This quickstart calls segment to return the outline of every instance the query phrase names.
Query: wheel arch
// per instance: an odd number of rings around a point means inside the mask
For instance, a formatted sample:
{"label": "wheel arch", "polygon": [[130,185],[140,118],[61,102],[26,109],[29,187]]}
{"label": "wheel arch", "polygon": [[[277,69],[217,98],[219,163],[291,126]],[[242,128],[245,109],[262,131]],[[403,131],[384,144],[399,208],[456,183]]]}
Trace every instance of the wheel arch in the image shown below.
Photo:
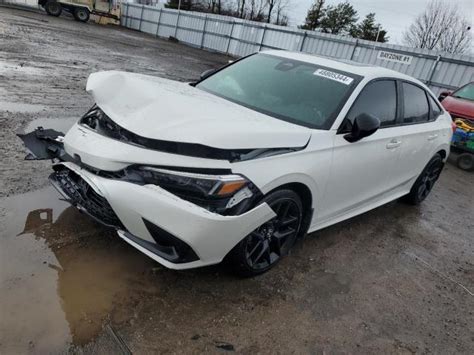
{"label": "wheel arch", "polygon": [[450,147],[449,143],[444,143],[436,146],[436,149],[433,150],[434,153],[432,157],[429,158],[431,159],[434,155],[439,154],[442,158],[444,163],[445,161],[446,163],[447,158],[449,155],[450,151]]}
{"label": "wheel arch", "polygon": [[302,225],[300,232],[298,237],[303,237],[306,233],[310,226],[313,218],[314,212],[314,199],[313,194],[311,190],[305,183],[301,182],[288,182],[277,186],[273,188],[269,191],[264,194],[267,195],[275,191],[287,189],[295,192],[300,198],[302,202],[303,206],[304,213]]}
{"label": "wheel arch", "polygon": [[436,154],[438,154],[442,157],[443,161],[447,158],[447,153],[445,149],[441,149],[437,151]]}
{"label": "wheel arch", "polygon": [[313,197],[311,191],[308,186],[300,182],[294,182],[292,183],[287,183],[274,188],[266,193],[265,195],[267,195],[275,191],[284,189],[288,189],[293,191],[301,198],[303,205],[304,209],[312,209],[313,203]]}

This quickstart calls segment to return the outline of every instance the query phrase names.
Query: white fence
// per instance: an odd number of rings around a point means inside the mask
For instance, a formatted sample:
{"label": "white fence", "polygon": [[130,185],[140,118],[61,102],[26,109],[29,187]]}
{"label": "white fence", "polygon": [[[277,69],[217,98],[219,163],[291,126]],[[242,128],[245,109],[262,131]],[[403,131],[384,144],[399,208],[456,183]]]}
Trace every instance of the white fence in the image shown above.
{"label": "white fence", "polygon": [[0,0],[0,5],[4,4],[7,5],[17,5],[23,7],[31,7],[38,8],[38,1],[36,0]]}
{"label": "white fence", "polygon": [[183,43],[200,48],[220,52],[239,57],[265,49],[282,49],[309,53],[336,58],[352,60],[363,63],[381,66],[413,76],[428,84],[436,93],[443,89],[453,89],[474,80],[474,57],[466,55],[454,55],[428,50],[415,49],[397,45],[385,44],[345,37],[249,21],[218,15],[158,8],[140,5],[123,3],[121,24],[126,27],[148,33],[160,37],[174,36]]}

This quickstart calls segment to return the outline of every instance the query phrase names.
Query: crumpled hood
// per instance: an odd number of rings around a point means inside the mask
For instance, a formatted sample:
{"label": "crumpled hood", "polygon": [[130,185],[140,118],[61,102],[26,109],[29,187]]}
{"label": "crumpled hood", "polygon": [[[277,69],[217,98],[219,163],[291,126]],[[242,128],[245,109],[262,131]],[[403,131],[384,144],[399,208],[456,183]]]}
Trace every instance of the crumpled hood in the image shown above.
{"label": "crumpled hood", "polygon": [[207,146],[224,149],[285,148],[305,147],[311,135],[311,130],[262,114],[213,95],[184,83],[169,80],[156,77],[117,71],[108,71],[91,74],[87,83],[87,90],[94,98],[98,106],[114,121],[122,127],[138,135],[148,138],[169,141],[201,144]]}

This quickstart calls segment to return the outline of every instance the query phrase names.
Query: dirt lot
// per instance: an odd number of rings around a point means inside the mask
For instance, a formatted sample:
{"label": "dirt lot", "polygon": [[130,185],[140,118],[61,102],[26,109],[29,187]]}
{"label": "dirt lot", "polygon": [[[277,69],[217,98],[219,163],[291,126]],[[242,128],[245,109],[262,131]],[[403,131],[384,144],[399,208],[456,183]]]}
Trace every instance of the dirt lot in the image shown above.
{"label": "dirt lot", "polygon": [[186,81],[194,79],[204,70],[225,63],[228,58],[118,28],[76,23],[68,18],[51,18],[40,13],[0,8],[0,354],[24,352],[39,353],[77,352],[86,353],[150,352],[185,353],[235,351],[241,353],[474,353],[474,181],[473,176],[448,164],[433,193],[421,207],[412,207],[396,202],[309,236],[297,245],[294,252],[269,273],[254,279],[236,279],[219,266],[179,273],[165,269],[119,240],[114,233],[95,224],[62,201],[47,183],[49,162],[23,162],[24,152],[15,134],[42,125],[66,130],[92,103],[84,90],[87,76],[96,70],[121,69]]}

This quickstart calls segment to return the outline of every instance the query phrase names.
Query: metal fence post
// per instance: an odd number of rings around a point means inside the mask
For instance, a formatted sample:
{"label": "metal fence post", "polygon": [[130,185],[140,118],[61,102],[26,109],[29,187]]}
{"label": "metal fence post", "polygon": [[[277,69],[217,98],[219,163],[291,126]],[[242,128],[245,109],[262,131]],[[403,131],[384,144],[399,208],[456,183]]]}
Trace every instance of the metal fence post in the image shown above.
{"label": "metal fence post", "polygon": [[437,68],[438,64],[441,60],[441,55],[438,55],[435,61],[432,66],[428,79],[428,81],[426,83],[427,86],[431,85],[432,80],[435,72]]}
{"label": "metal fence post", "polygon": [[266,24],[263,29],[263,32],[261,40],[259,47],[259,51],[261,51],[263,46],[264,46],[264,40],[267,27]]}
{"label": "metal fence post", "polygon": [[354,55],[359,43],[358,39],[356,39],[353,49],[351,53],[350,60],[353,60]]}
{"label": "metal fence post", "polygon": [[144,5],[142,5],[142,9],[140,17],[140,20],[139,29],[137,30],[141,31],[142,22],[144,10]]}
{"label": "metal fence post", "polygon": [[300,45],[299,51],[302,52],[304,47],[304,44],[308,34],[307,35],[307,31],[305,31]]}
{"label": "metal fence post", "polygon": [[180,12],[182,10],[178,10],[177,18],[176,23],[174,35],[174,38],[177,38],[177,33],[179,24]]}
{"label": "metal fence post", "polygon": [[205,15],[204,19],[204,23],[202,32],[203,32],[202,34],[200,47],[202,50],[204,46],[204,42],[206,33],[207,19],[207,15]]}
{"label": "metal fence post", "polygon": [[130,27],[128,25],[129,19],[128,15],[129,11],[129,5],[124,3],[125,4],[122,4],[126,6],[125,17],[125,27],[128,27],[126,28]]}
{"label": "metal fence post", "polygon": [[231,42],[233,34],[234,27],[235,23],[234,19],[232,22],[231,31],[230,29],[229,39],[227,45],[226,52],[224,53],[228,54],[229,52]]}
{"label": "metal fence post", "polygon": [[162,9],[159,9],[159,15],[157,21],[156,37],[158,37],[160,23],[162,11]]}

